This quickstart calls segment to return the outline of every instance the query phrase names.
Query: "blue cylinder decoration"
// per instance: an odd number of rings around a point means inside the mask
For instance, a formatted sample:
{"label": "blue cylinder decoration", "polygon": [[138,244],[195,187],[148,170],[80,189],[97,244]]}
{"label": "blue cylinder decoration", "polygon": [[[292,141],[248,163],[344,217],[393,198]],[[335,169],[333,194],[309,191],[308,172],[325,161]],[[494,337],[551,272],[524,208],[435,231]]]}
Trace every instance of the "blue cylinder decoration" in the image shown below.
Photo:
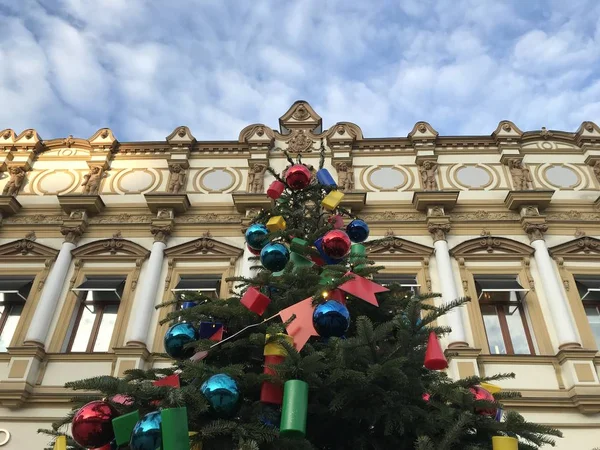
{"label": "blue cylinder decoration", "polygon": [[313,316],[313,324],[317,332],[320,336],[325,338],[334,337],[342,337],[348,329],[350,324],[350,314],[346,306],[334,300],[330,300],[317,306],[314,311]]}
{"label": "blue cylinder decoration", "polygon": [[266,239],[269,233],[267,228],[264,224],[256,223],[249,226],[246,231],[245,235],[246,241],[248,246],[255,250],[260,250],[266,245],[267,241]]}
{"label": "blue cylinder decoration", "polygon": [[192,347],[185,348],[186,345],[198,340],[199,338],[198,332],[192,324],[185,322],[172,325],[167,331],[164,338],[164,345],[166,353],[171,357],[175,359],[187,359],[194,355],[195,349]]}
{"label": "blue cylinder decoration", "polygon": [[314,243],[315,246],[318,251],[321,258],[327,265],[334,265],[339,263],[343,260],[341,259],[334,259],[328,256],[323,250],[323,237],[319,237]]}
{"label": "blue cylinder decoration", "polygon": [[272,272],[278,272],[284,269],[288,262],[290,257],[288,248],[284,245],[279,243],[270,243],[263,247],[260,257],[262,265],[268,270]]}
{"label": "blue cylinder decoration", "polygon": [[147,414],[136,424],[132,432],[129,446],[131,450],[153,450],[162,448],[162,425],[161,414],[158,410]]}
{"label": "blue cylinder decoration", "polygon": [[236,410],[240,395],[236,381],[228,375],[224,374],[216,374],[211,377],[202,384],[201,391],[217,415],[223,417],[233,414]]}
{"label": "blue cylinder decoration", "polygon": [[346,231],[349,237],[352,242],[357,243],[364,242],[369,236],[369,228],[366,222],[360,219],[355,219],[348,224]]}
{"label": "blue cylinder decoration", "polygon": [[331,175],[328,170],[323,168],[317,171],[317,179],[320,184],[331,187],[337,187],[337,185],[335,181]]}
{"label": "blue cylinder decoration", "polygon": [[197,302],[187,301],[188,302],[183,302],[181,306],[181,309],[186,309],[194,307],[197,305]]}

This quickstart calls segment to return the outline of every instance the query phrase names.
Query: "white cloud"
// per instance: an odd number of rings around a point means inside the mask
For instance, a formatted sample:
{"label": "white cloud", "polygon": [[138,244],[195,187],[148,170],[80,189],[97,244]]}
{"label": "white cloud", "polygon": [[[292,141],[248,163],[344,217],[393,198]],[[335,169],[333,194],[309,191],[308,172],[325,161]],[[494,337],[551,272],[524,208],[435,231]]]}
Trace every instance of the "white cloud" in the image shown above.
{"label": "white cloud", "polygon": [[159,3],[140,0],[60,0],[48,2],[0,0],[0,95],[5,106],[0,112],[0,128],[36,128],[45,139],[72,134],[86,138],[102,126],[110,126],[120,140],[163,139],[177,126],[187,124],[198,139],[236,139],[240,130],[249,123],[261,122],[276,128],[278,118],[299,97],[310,102],[328,125],[341,121],[355,121],[367,136],[406,135],[417,120],[427,120],[442,134],[490,134],[501,119],[511,119],[521,128],[576,129],[583,120],[600,121],[600,3],[594,0],[536,2],[479,0],[446,0],[357,2],[306,0],[301,2],[192,0]]}

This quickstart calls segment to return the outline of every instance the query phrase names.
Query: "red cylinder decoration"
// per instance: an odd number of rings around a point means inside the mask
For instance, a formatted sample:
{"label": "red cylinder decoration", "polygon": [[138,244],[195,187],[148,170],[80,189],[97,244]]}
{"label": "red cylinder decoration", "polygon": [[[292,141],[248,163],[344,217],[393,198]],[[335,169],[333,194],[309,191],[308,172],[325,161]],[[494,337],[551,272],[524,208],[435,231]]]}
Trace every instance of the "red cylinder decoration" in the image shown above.
{"label": "red cylinder decoration", "polygon": [[286,182],[290,188],[294,190],[298,190],[306,188],[310,183],[311,178],[311,174],[308,168],[301,164],[295,164],[288,169],[286,173]]}
{"label": "red cylinder decoration", "polygon": [[[283,400],[283,385],[266,381],[263,381],[261,388],[260,402],[281,405]],[[280,364],[285,360],[285,356],[271,355],[269,356],[265,356],[265,362],[264,373],[270,375],[275,375],[275,371],[267,366]]]}
{"label": "red cylinder decoration", "polygon": [[333,289],[333,290],[329,292],[327,297],[328,299],[337,301],[342,304],[346,306],[346,296],[344,292],[339,289]]}
{"label": "red cylinder decoration", "polygon": [[248,245],[247,246],[248,250],[254,255],[256,256],[260,255],[261,251],[262,250],[256,250],[252,248]]}
{"label": "red cylinder decoration", "polygon": [[430,370],[440,370],[448,368],[448,363],[443,352],[439,341],[436,333],[432,331],[429,336],[427,348],[425,356],[424,366]]}
{"label": "red cylinder decoration", "polygon": [[267,191],[267,196],[275,200],[279,198],[283,192],[285,188],[285,185],[280,181],[276,180],[272,182]]}

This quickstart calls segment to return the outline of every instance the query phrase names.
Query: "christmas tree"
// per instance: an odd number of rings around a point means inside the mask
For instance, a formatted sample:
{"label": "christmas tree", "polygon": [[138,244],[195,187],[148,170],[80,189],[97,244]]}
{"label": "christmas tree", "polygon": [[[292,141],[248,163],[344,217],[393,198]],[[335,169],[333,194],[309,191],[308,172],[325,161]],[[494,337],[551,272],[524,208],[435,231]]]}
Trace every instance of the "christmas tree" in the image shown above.
{"label": "christmas tree", "polygon": [[[559,431],[527,421],[515,411],[502,411],[502,399],[518,397],[519,393],[502,391],[492,383],[513,374],[452,380],[442,371],[448,366],[437,337],[451,330],[436,323],[441,316],[469,301],[465,297],[443,305],[436,294],[417,295],[398,284],[383,286],[375,282],[379,268],[367,257],[367,248],[378,241],[368,241],[369,225],[342,207],[344,194],[324,167],[323,149],[316,177],[307,166],[288,157],[289,166],[281,175],[269,169],[275,179],[268,191],[274,206],[258,214],[246,231],[247,246],[256,256],[254,278],[234,278],[236,293],[227,299],[216,299],[189,292],[162,306],[175,309],[167,318],[171,325],[165,337],[165,351],[174,361],[170,369],[131,370],[122,379],[105,376],[68,383],[73,390],[101,392],[91,397],[78,397],[75,411],[47,432],[55,436],[54,449],[81,448],[148,450],[250,450],[317,449],[322,450],[373,449],[464,450],[475,449],[536,449],[545,444],[553,445]],[[62,435],[72,421],[71,436]]]}

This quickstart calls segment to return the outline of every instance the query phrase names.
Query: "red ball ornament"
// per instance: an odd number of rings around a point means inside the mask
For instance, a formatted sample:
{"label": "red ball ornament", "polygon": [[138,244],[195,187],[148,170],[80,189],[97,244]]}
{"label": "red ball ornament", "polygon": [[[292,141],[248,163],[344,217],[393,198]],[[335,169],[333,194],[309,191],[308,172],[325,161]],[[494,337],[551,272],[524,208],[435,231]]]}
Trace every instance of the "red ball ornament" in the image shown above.
{"label": "red ball ornament", "polygon": [[259,254],[260,256],[261,250],[256,250],[252,248],[248,245],[247,246],[248,250],[254,255],[258,256]]}
{"label": "red ball ornament", "polygon": [[119,415],[116,409],[112,407],[109,403],[102,401],[93,401],[81,407],[74,417],[72,423],[72,435],[75,441],[83,447],[90,448],[102,447],[110,443],[115,437],[113,429],[112,420]]}
{"label": "red ball ornament", "polygon": [[286,182],[290,188],[294,190],[298,190],[306,188],[310,183],[311,177],[311,173],[307,167],[301,164],[295,164],[288,169],[286,173]]}
{"label": "red ball ornament", "polygon": [[[480,386],[474,386],[469,389],[473,395],[475,400],[482,400],[491,402],[495,402],[494,396],[487,390]],[[477,412],[482,415],[487,415],[492,417],[496,417],[497,409],[495,408],[476,408]]]}
{"label": "red ball ornament", "polygon": [[333,230],[326,233],[323,237],[322,244],[323,252],[331,258],[336,259],[344,258],[350,252],[351,243],[350,239],[344,231],[340,230]]}

